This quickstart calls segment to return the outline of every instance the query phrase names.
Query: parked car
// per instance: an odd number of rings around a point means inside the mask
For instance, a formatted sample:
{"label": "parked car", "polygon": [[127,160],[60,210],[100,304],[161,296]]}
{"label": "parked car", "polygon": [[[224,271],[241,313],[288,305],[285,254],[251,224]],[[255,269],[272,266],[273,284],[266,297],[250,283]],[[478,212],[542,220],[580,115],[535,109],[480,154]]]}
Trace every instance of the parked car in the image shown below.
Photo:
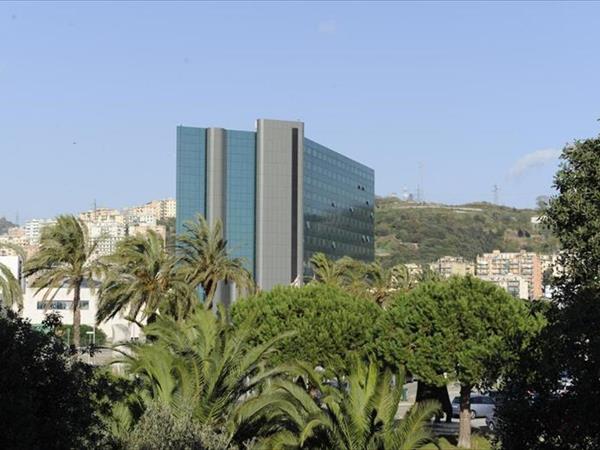
{"label": "parked car", "polygon": [[[480,417],[493,417],[495,409],[495,403],[493,398],[489,396],[476,394],[472,393],[470,398],[471,418],[474,419]],[[460,412],[460,397],[455,397],[452,402],[453,417],[458,417]]]}
{"label": "parked car", "polygon": [[490,415],[492,416],[487,416],[485,419],[486,425],[491,432],[495,432],[497,420],[495,414]]}

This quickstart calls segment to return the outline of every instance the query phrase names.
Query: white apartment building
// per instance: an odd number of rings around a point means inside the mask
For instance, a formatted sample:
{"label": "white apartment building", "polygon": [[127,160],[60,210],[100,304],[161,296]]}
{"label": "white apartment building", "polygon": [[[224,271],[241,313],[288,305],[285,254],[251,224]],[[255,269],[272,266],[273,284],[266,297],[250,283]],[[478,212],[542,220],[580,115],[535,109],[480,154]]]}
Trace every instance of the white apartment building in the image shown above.
{"label": "white apartment building", "polygon": [[36,245],[38,244],[41,236],[41,231],[44,227],[48,225],[52,225],[56,223],[56,219],[33,219],[28,221],[24,224],[23,229],[25,231],[25,235],[29,244]]}
{"label": "white apartment building", "polygon": [[127,236],[127,226],[125,223],[113,222],[93,222],[87,223],[89,238],[93,241],[97,241],[98,245],[95,252],[97,256],[105,256],[114,253],[118,242]]}

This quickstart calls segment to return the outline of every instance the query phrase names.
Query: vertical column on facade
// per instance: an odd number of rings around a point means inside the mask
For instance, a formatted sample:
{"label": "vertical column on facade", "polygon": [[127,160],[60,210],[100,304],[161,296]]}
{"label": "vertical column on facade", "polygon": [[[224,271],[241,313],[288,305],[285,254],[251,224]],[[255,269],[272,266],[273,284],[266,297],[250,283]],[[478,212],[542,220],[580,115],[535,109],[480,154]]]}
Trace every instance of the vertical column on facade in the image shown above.
{"label": "vertical column on facade", "polygon": [[301,282],[303,251],[303,213],[302,180],[303,176],[302,163],[304,132],[302,123],[259,119],[257,124],[256,183],[256,282],[261,289],[267,290],[276,285],[288,285],[296,281]]}
{"label": "vertical column on facade", "polygon": [[[225,236],[226,219],[227,183],[227,159],[226,136],[226,130],[219,128],[209,128],[207,131],[207,159],[206,178],[207,182],[206,207],[207,214],[206,219],[210,226],[214,227],[217,221],[221,221],[223,228],[223,236]],[[230,287],[220,282],[215,295],[215,303],[221,302],[228,304],[230,300]]]}

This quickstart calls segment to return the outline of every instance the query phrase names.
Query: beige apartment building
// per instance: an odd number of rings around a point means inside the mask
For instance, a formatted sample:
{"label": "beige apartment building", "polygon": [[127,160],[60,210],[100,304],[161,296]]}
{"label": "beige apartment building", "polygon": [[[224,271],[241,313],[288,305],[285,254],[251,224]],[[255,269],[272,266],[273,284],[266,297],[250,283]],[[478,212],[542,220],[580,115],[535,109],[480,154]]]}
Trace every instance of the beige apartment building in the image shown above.
{"label": "beige apartment building", "polygon": [[91,210],[80,213],[79,218],[83,221],[87,223],[111,223],[124,224],[126,220],[119,210],[115,209],[105,208],[97,208],[92,210]]}
{"label": "beige apartment building", "polygon": [[477,276],[483,279],[509,275],[513,275],[520,276],[528,285],[528,299],[540,299],[543,295],[542,270],[542,264],[540,256],[536,253],[523,251],[511,253],[495,250],[491,253],[486,253],[477,257],[476,262],[476,272]]}
{"label": "beige apartment building", "polygon": [[477,276],[481,279],[493,283],[507,291],[508,293],[517,298],[525,299],[529,299],[529,284],[525,278],[519,275],[509,274],[503,275]]}
{"label": "beige apartment building", "polygon": [[466,260],[461,257],[445,256],[430,264],[430,268],[444,277],[448,278],[455,275],[460,276],[464,276],[475,273],[475,266],[473,262]]}
{"label": "beige apartment building", "polygon": [[140,217],[153,217],[157,220],[164,220],[170,218],[175,218],[176,214],[176,201],[173,199],[165,199],[163,200],[154,200],[143,205],[130,208],[127,211],[128,215]]}

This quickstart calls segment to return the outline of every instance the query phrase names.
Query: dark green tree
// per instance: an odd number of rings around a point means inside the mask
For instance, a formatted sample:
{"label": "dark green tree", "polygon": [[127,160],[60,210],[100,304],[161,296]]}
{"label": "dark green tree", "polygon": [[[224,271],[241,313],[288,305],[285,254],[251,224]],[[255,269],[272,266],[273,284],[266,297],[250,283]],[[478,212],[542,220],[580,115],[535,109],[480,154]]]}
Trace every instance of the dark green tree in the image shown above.
{"label": "dark green tree", "polygon": [[[562,154],[562,164],[554,179],[554,186],[559,193],[550,199],[542,220],[560,240],[562,249],[559,260],[558,276],[554,281],[553,299],[556,306],[548,310],[549,324],[541,340],[537,340],[529,352],[522,357],[518,369],[510,374],[504,387],[506,397],[511,400],[528,392],[533,393],[529,402],[521,402],[521,408],[513,407],[508,402],[500,408],[499,435],[503,448],[512,450],[521,448],[587,450],[600,449],[600,332],[600,220],[600,137],[576,142],[565,147]],[[530,418],[524,425],[518,420],[518,416]]]}
{"label": "dark green tree", "polygon": [[280,287],[237,302],[232,306],[232,320],[237,324],[249,320],[254,320],[253,332],[250,337],[251,342],[264,343],[286,332],[296,332],[293,336],[285,339],[280,345],[277,360],[283,362],[294,360],[306,361],[314,367],[320,365],[334,371],[347,369],[352,353],[365,354],[367,346],[372,340],[372,326],[381,313],[381,309],[368,299],[353,296],[338,288],[321,284],[300,287]]}
{"label": "dark green tree", "polygon": [[506,366],[515,361],[520,350],[527,343],[528,337],[542,327],[542,319],[532,315],[526,303],[511,296],[505,291],[493,284],[469,276],[452,278],[447,281],[423,283],[407,294],[398,296],[376,326],[375,353],[387,364],[393,366],[405,364],[408,370],[429,384],[443,386],[454,380],[460,383],[461,391],[459,447],[470,448],[470,414],[470,393],[472,389],[490,387],[496,382]]}
{"label": "dark green tree", "polygon": [[96,411],[95,377],[91,366],[72,358],[66,346],[54,334],[60,323],[56,316],[50,314],[44,323],[44,332],[34,330],[28,322],[20,318],[12,311],[0,309],[0,405],[0,449],[71,449],[88,448],[100,426],[100,421]]}

